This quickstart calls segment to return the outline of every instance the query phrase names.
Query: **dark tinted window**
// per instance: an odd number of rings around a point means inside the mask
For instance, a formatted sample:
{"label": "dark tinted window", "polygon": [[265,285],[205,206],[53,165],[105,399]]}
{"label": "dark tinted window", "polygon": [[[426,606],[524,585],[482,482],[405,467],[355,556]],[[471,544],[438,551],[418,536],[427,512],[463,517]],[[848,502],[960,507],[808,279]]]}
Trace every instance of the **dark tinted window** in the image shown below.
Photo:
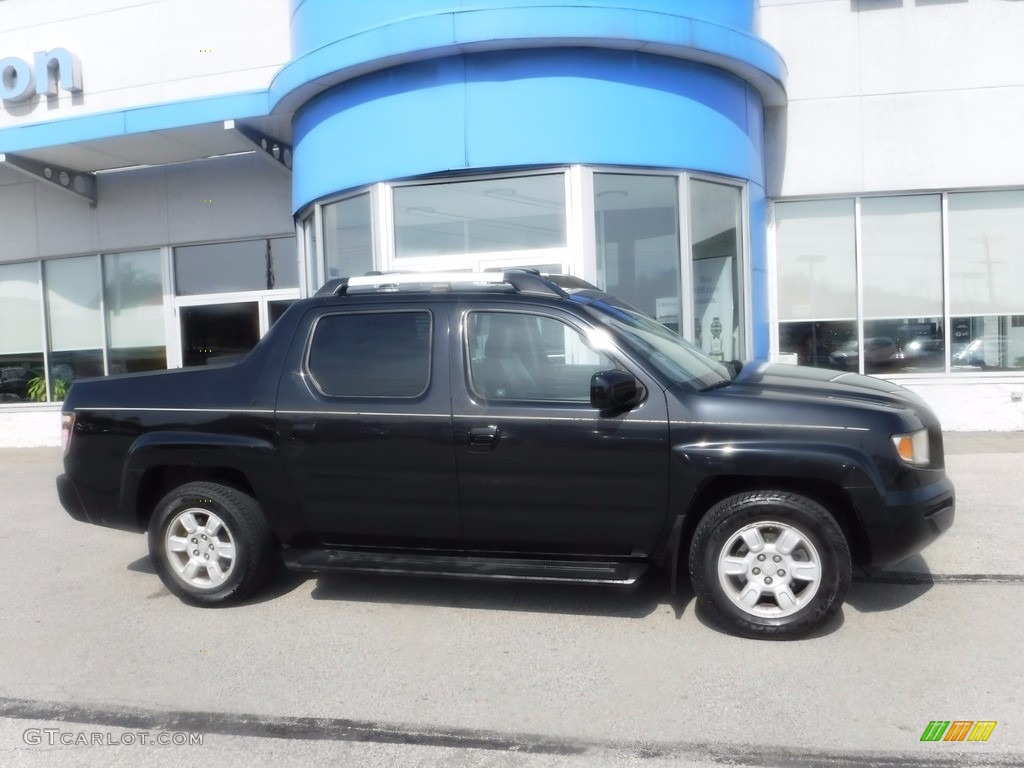
{"label": "dark tinted window", "polygon": [[417,397],[425,392],[429,381],[431,321],[430,314],[423,311],[399,311],[326,315],[316,325],[308,357],[308,368],[316,385],[324,394],[343,397]]}

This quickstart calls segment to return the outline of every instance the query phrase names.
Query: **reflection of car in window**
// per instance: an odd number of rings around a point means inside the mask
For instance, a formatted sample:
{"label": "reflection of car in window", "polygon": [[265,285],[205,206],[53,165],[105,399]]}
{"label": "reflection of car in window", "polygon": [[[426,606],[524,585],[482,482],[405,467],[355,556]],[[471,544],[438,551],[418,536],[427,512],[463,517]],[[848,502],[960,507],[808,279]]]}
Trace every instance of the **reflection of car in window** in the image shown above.
{"label": "reflection of car in window", "polygon": [[936,369],[944,367],[944,355],[945,351],[944,340],[940,338],[914,338],[905,344],[893,359],[904,370],[920,368]]}
{"label": "reflection of car in window", "polygon": [[27,400],[27,388],[29,380],[34,377],[33,373],[27,368],[23,366],[14,366],[0,369],[0,402],[14,402]]}
{"label": "reflection of car in window", "polygon": [[1005,336],[990,336],[975,339],[954,353],[951,361],[954,368],[976,368],[984,371],[993,370],[1024,370],[1024,338],[1013,338]]}
{"label": "reflection of car in window", "polygon": [[[873,337],[865,339],[864,347],[865,353],[865,366],[869,371],[876,370],[881,370],[889,366],[895,360],[898,353],[897,347],[893,339],[888,337]],[[859,367],[859,345],[857,341],[851,341],[846,343],[838,350],[830,355],[830,361],[834,367],[844,370],[856,371]]]}

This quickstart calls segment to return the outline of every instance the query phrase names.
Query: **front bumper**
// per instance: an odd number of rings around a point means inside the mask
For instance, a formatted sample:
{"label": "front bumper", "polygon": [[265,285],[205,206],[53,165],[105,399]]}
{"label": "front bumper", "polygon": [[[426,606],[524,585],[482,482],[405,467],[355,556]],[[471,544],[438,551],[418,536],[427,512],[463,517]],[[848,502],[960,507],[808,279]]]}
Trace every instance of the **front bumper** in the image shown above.
{"label": "front bumper", "polygon": [[951,481],[944,476],[939,480],[910,492],[891,492],[880,498],[873,489],[861,489],[854,497],[863,523],[869,549],[869,561],[863,564],[869,567],[879,567],[897,563],[919,552],[952,526],[955,515],[955,491]]}

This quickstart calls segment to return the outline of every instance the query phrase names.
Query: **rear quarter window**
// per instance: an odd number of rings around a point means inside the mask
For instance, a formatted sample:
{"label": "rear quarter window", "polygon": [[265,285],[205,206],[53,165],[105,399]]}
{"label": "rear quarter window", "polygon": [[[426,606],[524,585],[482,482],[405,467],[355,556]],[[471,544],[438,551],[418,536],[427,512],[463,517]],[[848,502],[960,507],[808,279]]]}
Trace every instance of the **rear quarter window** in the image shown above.
{"label": "rear quarter window", "polygon": [[345,313],[325,315],[319,318],[314,326],[307,356],[307,369],[315,386],[322,394],[335,397],[378,398],[415,398],[425,393],[429,387],[432,317],[428,311],[404,311]]}

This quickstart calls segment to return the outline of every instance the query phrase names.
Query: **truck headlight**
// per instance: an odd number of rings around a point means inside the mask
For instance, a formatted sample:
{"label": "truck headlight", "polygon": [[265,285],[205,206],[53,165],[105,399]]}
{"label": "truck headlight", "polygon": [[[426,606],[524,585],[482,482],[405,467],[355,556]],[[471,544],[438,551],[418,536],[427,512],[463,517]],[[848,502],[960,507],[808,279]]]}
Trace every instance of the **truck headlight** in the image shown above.
{"label": "truck headlight", "polygon": [[911,433],[893,435],[892,440],[898,455],[904,462],[916,466],[927,466],[930,461],[928,429],[922,429]]}

